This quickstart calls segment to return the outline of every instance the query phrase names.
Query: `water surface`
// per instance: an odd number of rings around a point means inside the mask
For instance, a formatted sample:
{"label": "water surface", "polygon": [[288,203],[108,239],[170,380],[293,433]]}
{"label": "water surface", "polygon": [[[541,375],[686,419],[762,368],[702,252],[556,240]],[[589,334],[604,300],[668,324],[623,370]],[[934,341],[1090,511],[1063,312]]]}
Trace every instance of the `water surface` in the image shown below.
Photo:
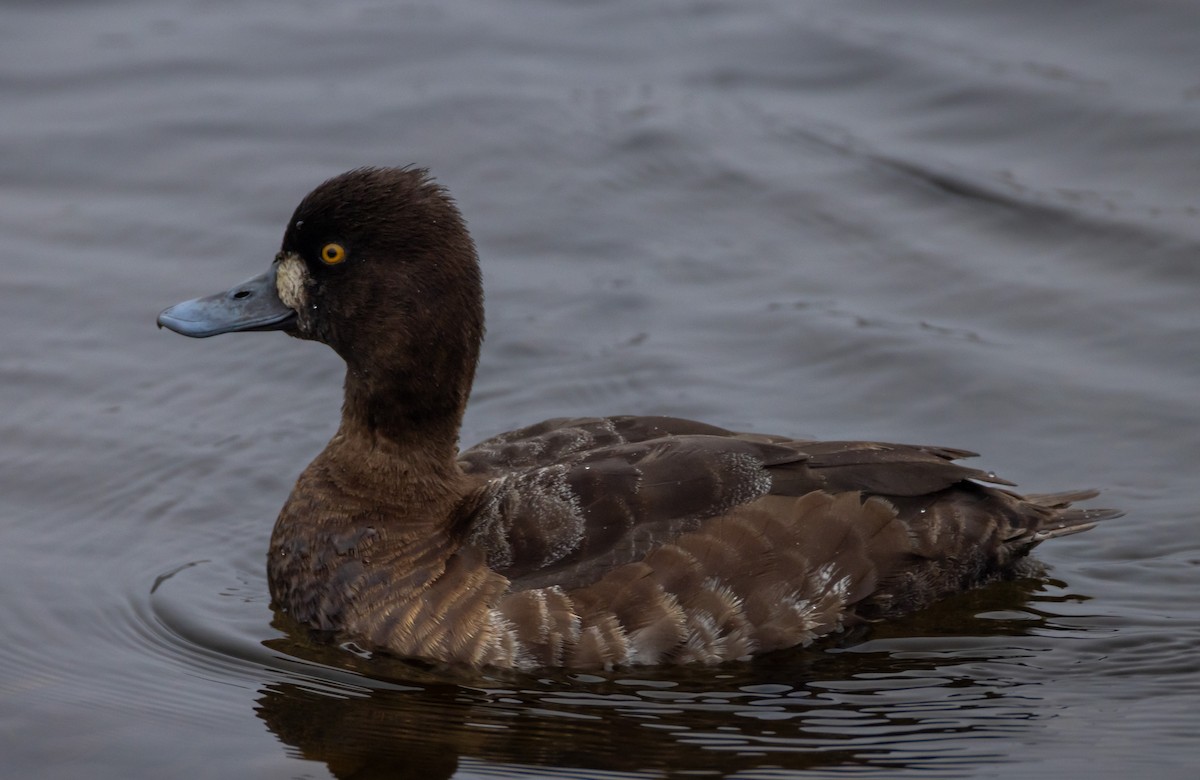
{"label": "water surface", "polygon": [[[0,775],[15,777],[614,777],[701,776],[1191,777],[1200,754],[1200,533],[1196,529],[1200,369],[1200,11],[1185,3],[1127,3],[777,2],[259,2],[10,2],[0,32],[0,233],[4,246],[0,364]],[[272,522],[294,479],[336,427],[342,366],[326,348],[264,333],[193,342],[153,328],[154,314],[169,303],[224,288],[267,267],[295,202],[323,178],[361,164],[427,164],[461,203],[483,255],[490,327],[463,443],[558,414],[670,413],[746,430],[943,444],[984,452],[978,463],[1036,492],[1095,486],[1128,517],[1039,549],[1046,575],[969,593],[916,616],[746,665],[579,675],[461,675],[314,645],[269,610],[263,559]]]}

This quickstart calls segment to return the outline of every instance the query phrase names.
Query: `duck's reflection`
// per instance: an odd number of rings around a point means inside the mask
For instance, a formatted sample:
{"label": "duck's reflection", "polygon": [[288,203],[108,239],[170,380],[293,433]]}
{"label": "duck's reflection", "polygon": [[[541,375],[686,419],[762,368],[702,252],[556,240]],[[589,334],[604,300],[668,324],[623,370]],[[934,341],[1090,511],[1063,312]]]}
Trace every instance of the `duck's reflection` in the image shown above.
{"label": "duck's reflection", "polygon": [[362,673],[361,687],[329,679],[295,680],[267,685],[257,710],[270,729],[304,758],[324,762],[336,778],[445,778],[471,766],[481,775],[537,767],[553,776],[590,776],[597,772],[652,774],[687,772],[720,777],[754,769],[905,768],[934,771],[1001,761],[1009,738],[1042,725],[1038,697],[1028,697],[1029,678],[1014,686],[1014,674],[1022,660],[1044,649],[1039,630],[1055,617],[1039,610],[1064,597],[1050,592],[1062,585],[1028,578],[966,593],[905,620],[882,625],[831,645],[716,668],[653,670],[585,675],[557,672],[545,675],[473,674],[426,668],[384,658],[361,660],[343,650],[311,644],[299,631],[269,643],[274,650],[307,662]]}

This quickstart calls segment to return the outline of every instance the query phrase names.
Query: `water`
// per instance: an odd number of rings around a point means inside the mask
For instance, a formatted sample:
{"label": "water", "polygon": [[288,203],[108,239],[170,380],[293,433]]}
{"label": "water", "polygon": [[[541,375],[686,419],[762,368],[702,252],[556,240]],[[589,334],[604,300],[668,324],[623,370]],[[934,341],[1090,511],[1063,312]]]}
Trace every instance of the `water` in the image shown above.
{"label": "water", "polygon": [[[1200,10],[1176,3],[769,2],[258,3],[129,1],[8,3],[0,31],[0,237],[3,247],[0,449],[0,775],[11,777],[611,777],[699,776],[1192,777],[1200,722],[1200,532],[1196,531],[1200,303]],[[326,348],[264,333],[193,342],[153,329],[162,306],[224,287],[266,268],[296,200],[325,177],[360,164],[428,164],[461,202],[483,254],[490,330],[463,441],[561,414],[672,413],[748,430],[935,443],[983,451],[978,464],[1035,491],[1095,486],[1128,517],[1040,548],[1047,576],[969,593],[921,614],[801,651],[715,670],[646,670],[598,675],[457,675],[311,645],[269,610],[264,572],[268,530],[296,475],[334,430],[340,397],[340,364]]]}

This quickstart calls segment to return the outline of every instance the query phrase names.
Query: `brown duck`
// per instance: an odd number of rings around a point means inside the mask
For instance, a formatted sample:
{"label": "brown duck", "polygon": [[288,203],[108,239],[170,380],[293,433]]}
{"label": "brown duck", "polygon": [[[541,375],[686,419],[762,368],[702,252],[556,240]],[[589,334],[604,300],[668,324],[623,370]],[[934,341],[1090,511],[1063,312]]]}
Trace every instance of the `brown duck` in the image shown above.
{"label": "brown duck", "polygon": [[863,442],[830,442],[738,433],[698,422],[664,417],[560,418],[501,435],[459,452],[458,437],[484,331],[480,273],[474,244],[452,199],[421,169],[368,168],[345,173],[322,184],[297,206],[269,271],[227,292],[178,304],[160,314],[158,324],[194,338],[235,331],[277,330],[330,345],[347,363],[343,412],[338,432],[300,477],[276,522],[267,559],[271,597],[291,617],[336,637],[400,656],[476,666],[594,668],[641,664],[716,663],[799,645],[854,623],[907,613],[955,592],[1004,577],[1034,546],[1046,539],[1088,529],[1117,512],[1069,508],[1093,491],[1025,496],[980,483],[1012,484],[951,461],[974,454],[950,448]]}

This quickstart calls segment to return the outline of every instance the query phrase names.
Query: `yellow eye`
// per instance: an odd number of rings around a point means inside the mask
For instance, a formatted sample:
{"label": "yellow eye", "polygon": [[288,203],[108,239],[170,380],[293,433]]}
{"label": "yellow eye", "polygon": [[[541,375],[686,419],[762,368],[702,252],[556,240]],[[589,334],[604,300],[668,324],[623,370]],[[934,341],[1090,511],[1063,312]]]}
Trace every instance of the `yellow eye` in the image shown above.
{"label": "yellow eye", "polygon": [[323,262],[328,265],[336,265],[342,263],[346,257],[346,252],[342,245],[335,243],[328,243],[321,250],[320,257]]}

